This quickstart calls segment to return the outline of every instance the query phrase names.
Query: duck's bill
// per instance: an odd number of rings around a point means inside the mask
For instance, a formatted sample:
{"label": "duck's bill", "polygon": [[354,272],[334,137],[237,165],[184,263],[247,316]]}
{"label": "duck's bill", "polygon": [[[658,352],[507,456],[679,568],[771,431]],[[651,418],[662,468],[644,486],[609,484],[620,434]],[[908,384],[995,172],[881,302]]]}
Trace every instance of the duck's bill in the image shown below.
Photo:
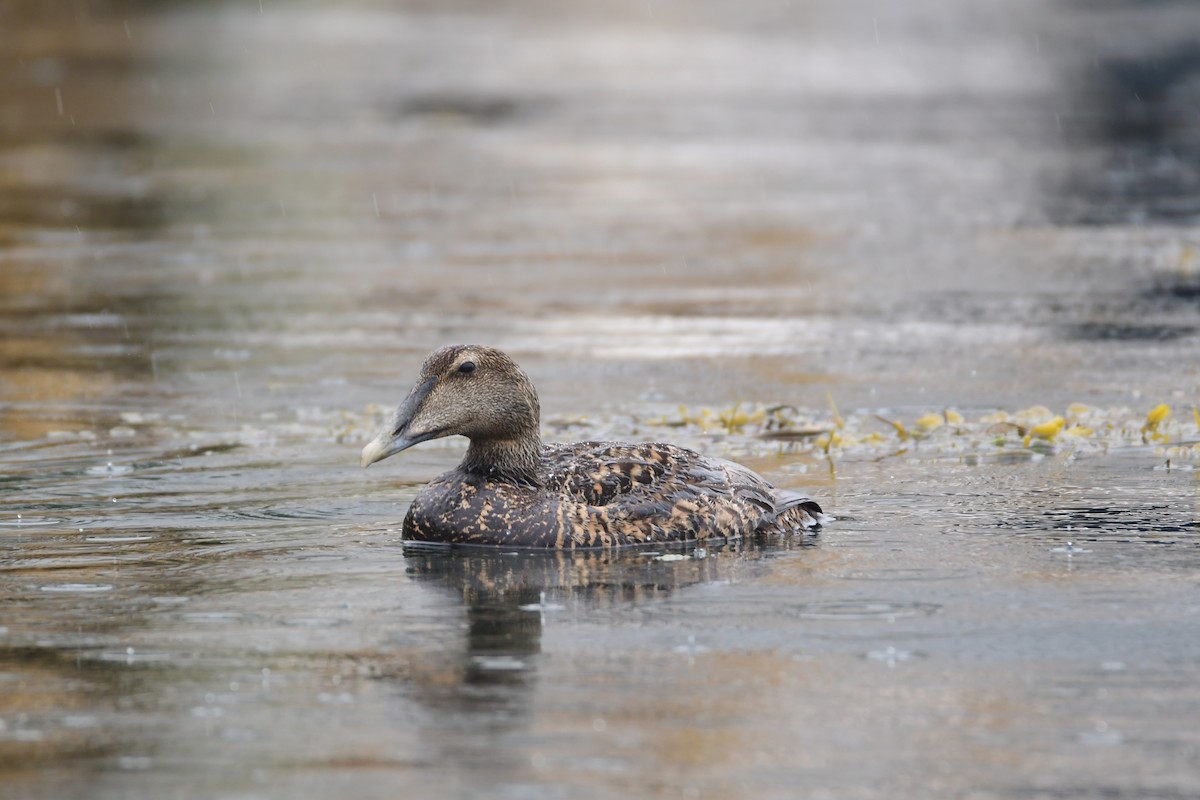
{"label": "duck's bill", "polygon": [[386,440],[381,436],[370,442],[361,450],[360,463],[361,467],[365,468],[376,462],[381,460],[399,451],[404,448],[392,448],[393,442]]}
{"label": "duck's bill", "polygon": [[378,461],[400,452],[418,443],[443,435],[443,430],[439,429],[415,432],[411,430],[412,424],[426,398],[432,390],[435,380],[430,378],[415,386],[404,401],[396,410],[374,440],[367,444],[361,452],[360,463],[364,468]]}
{"label": "duck's bill", "polygon": [[361,452],[360,463],[363,468],[400,452],[418,443],[442,436],[442,431],[438,430],[412,435],[403,432],[396,436],[391,435],[390,427],[385,427],[378,437],[366,445]]}

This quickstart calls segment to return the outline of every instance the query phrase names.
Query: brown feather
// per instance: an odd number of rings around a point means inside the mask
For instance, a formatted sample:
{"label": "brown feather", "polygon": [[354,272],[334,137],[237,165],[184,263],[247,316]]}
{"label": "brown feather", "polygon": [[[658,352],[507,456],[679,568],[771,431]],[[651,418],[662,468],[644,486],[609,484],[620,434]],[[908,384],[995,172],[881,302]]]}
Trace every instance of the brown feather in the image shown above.
{"label": "brown feather", "polygon": [[784,534],[819,527],[823,516],[817,503],[797,493],[783,493],[746,468],[669,444],[583,442],[546,446],[541,453],[537,486],[522,485],[455,470],[434,480],[419,493],[404,522],[405,539],[465,544],[563,548],[614,547],[662,542],[736,539],[760,534]]}

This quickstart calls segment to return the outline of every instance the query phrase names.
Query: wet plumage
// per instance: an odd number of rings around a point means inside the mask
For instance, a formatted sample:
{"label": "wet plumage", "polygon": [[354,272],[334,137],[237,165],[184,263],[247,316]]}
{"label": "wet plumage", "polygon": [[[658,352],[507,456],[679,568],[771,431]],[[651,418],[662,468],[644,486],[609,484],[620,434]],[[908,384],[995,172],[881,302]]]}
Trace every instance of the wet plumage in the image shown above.
{"label": "wet plumage", "polygon": [[467,436],[471,442],[462,465],[426,484],[413,502],[404,521],[404,538],[417,541],[547,548],[609,547],[671,541],[699,541],[798,531],[817,527],[826,519],[817,503],[798,493],[777,489],[746,467],[665,443],[588,442],[542,445],[539,432],[539,407],[536,393],[526,374],[506,355],[495,349],[474,345],[442,348],[428,356],[416,385],[374,441],[363,448],[363,467],[427,439],[457,434]]}

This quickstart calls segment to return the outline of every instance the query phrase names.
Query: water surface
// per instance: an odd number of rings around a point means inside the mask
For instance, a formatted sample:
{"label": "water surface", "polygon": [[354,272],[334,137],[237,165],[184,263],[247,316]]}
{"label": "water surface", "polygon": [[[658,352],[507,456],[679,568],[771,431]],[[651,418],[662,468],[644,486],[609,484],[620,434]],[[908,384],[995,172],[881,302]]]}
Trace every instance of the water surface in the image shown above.
{"label": "water surface", "polygon": [[[1046,7],[1042,4],[635,3],[487,5],[143,2],[0,7],[0,774],[6,798],[493,797],[1183,798],[1200,794],[1200,612],[1196,474],[1200,253],[1194,8],[1187,2]],[[544,554],[407,549],[399,523],[419,485],[458,461],[461,442],[433,441],[363,472],[356,453],[435,345],[481,341],[512,351],[540,387],[546,438],[669,439],[744,461],[780,485],[809,491],[840,519],[813,538],[622,553]],[[1050,441],[1024,435],[1055,413],[1080,426]],[[1158,403],[1173,409],[1159,428],[1145,426]]]}

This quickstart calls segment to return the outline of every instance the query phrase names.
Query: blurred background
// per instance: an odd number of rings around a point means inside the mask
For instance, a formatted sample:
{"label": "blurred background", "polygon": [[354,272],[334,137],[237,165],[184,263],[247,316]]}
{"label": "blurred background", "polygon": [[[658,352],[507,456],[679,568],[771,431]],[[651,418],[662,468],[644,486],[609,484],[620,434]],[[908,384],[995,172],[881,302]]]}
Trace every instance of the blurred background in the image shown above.
{"label": "blurred background", "polygon": [[[267,0],[0,0],[0,609],[0,778],[14,797],[368,796],[746,796],[937,797],[1186,797],[1198,793],[1195,425],[1200,380],[1200,4],[1186,0],[880,0],[657,0],[454,2]],[[812,547],[712,554],[705,560],[425,560],[395,543],[405,503],[425,480],[457,462],[461,443],[438,441],[361,475],[356,452],[435,346],[469,340],[508,349],[539,385],[547,438],[667,438],[743,459],[777,483],[808,490],[843,520]],[[897,440],[888,422],[957,407],[971,424],[989,414],[1046,406],[1038,421],[1087,405],[1104,443],[979,457],[985,423],[935,449]],[[695,417],[697,408],[784,408],[828,438],[766,443],[731,423],[714,435]],[[831,458],[832,405],[888,441]],[[1175,469],[1141,420],[1157,403],[1171,403]],[[682,697],[662,693],[662,676],[681,676]]]}
{"label": "blurred background", "polygon": [[[819,404],[829,388],[851,405],[1109,402],[1196,386],[1195,365],[1170,347],[1197,334],[1200,114],[1199,12],[1194,3],[946,3],[700,2],[513,3],[53,2],[4,4],[0,183],[8,391],[101,392],[154,367],[203,379],[239,369],[244,393],[281,383],[322,403],[336,399],[312,385],[338,378],[337,399],[354,408],[398,390],[424,352],[445,341],[488,340],[530,362],[552,408],[578,410],[599,400],[727,401],[753,397]],[[63,387],[77,358],[89,361],[88,387]]]}

